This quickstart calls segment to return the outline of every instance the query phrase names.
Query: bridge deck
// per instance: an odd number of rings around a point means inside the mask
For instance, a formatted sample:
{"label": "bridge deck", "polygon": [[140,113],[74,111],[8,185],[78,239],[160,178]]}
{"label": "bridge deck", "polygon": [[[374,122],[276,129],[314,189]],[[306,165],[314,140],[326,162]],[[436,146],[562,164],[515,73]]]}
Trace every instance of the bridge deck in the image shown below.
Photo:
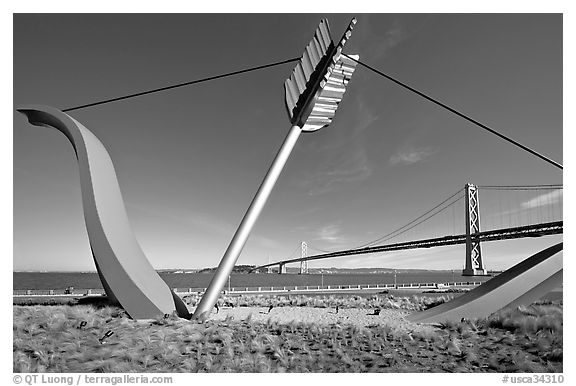
{"label": "bridge deck", "polygon": [[[282,265],[304,261],[324,259],[343,256],[391,251],[436,247],[441,246],[464,244],[466,243],[466,234],[456,235],[398,243],[340,251],[280,261],[256,267],[252,271],[273,266]],[[490,241],[525,238],[529,237],[531,238],[563,233],[563,221],[551,222],[511,228],[506,228],[481,232],[471,235],[472,241],[478,241],[483,242]]]}

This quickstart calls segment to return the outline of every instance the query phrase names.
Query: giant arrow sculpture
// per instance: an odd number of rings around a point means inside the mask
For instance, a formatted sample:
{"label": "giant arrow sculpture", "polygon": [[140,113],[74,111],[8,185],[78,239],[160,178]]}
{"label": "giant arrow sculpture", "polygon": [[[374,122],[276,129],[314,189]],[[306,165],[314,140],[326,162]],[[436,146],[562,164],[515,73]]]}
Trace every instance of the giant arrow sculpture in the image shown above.
{"label": "giant arrow sculpture", "polygon": [[[18,108],[33,125],[52,127],[63,133],[69,140],[75,151],[79,166],[83,208],[91,250],[100,279],[110,300],[121,305],[133,319],[148,319],[175,312],[181,317],[190,319],[191,315],[182,301],[168,286],[156,272],[142,251],[131,229],[112,162],[104,146],[92,132],[66,113],[48,106],[32,105]],[[292,127],[287,137],[243,219],[224,256],[213,279],[195,312],[194,316],[207,315],[213,307],[278,177],[292,150],[301,131],[311,132],[326,126],[330,123],[355,68],[355,62],[341,55],[343,46],[349,37],[356,22],[354,18],[337,45],[332,42],[327,20],[322,21],[292,75],[285,83],[286,104]]]}
{"label": "giant arrow sculpture", "polygon": [[[290,78],[285,81],[285,103],[292,126],[278,153],[241,222],[222,259],[210,284],[194,313],[194,319],[210,314],[243,248],[254,225],[266,202],[299,136],[302,131],[313,132],[329,125],[333,118],[357,63],[342,55],[343,46],[350,36],[356,21],[353,18],[337,45],[332,42],[328,21],[322,20]],[[358,56],[351,56],[358,60]]]}

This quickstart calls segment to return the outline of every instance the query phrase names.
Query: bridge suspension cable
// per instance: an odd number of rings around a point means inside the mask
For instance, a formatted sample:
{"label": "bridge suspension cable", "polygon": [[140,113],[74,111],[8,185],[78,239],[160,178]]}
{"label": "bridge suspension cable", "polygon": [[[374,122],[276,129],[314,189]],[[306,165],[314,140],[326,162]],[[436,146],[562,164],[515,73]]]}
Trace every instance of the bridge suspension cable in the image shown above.
{"label": "bridge suspension cable", "polygon": [[[458,201],[463,198],[463,194],[462,190],[459,190],[453,194],[429,210],[402,226],[393,231],[386,234],[374,240],[357,247],[357,248],[361,248],[365,247],[370,246],[376,243],[386,241],[396,237],[404,233],[418,225],[426,221],[440,212],[454,204]],[[437,209],[441,207],[449,201],[458,195],[462,196],[450,203],[443,208],[437,212],[424,219],[423,218]],[[418,221],[422,219],[422,221]]]}
{"label": "bridge suspension cable", "polygon": [[440,106],[472,123],[493,134],[509,142],[539,158],[562,170],[563,166],[559,163],[526,146],[503,134],[462,113],[447,105],[406,84],[372,67],[358,60],[343,53],[343,55],[357,63],[374,72],[415,93],[424,98]]}
{"label": "bridge suspension cable", "polygon": [[313,250],[317,252],[324,253],[333,253],[334,251],[325,250],[323,249],[317,248],[313,246],[308,243],[308,248],[309,250]]}
{"label": "bridge suspension cable", "polygon": [[520,226],[524,226],[557,221],[562,219],[563,193],[563,185],[559,184],[539,185],[480,185],[476,187],[482,192],[483,209],[483,230],[489,229]]}
{"label": "bridge suspension cable", "polygon": [[[402,226],[376,239],[358,246],[347,248],[351,250],[360,249],[373,246],[378,243],[383,243],[402,235],[452,207],[452,215],[454,218],[456,213],[454,209],[457,203],[464,198],[463,190],[459,190],[441,202],[409,222]],[[532,191],[555,190],[562,189],[564,185],[558,184],[542,184],[538,185],[480,185],[476,188],[487,190],[502,191]],[[336,253],[337,251],[319,248],[308,243],[309,250],[313,250],[320,253]],[[504,215],[511,216],[514,212],[509,208],[505,210],[501,207],[501,203],[498,203],[500,216]],[[519,225],[523,222],[516,218],[514,222],[510,220],[508,226]],[[535,216],[534,220],[538,220],[538,222],[543,222],[544,216]],[[544,202],[542,206],[549,207],[555,203]],[[541,198],[536,197],[537,200],[550,200],[545,197]],[[452,224],[454,234],[455,232],[456,224]],[[519,213],[514,214],[519,216]]]}
{"label": "bridge suspension cable", "polygon": [[[557,221],[556,212],[562,216],[561,194],[556,192],[562,189],[562,185],[558,184],[548,185],[511,185],[505,186],[487,185],[483,186],[495,190],[520,190],[511,192],[514,196],[523,195],[521,200],[513,200],[519,204],[503,207],[500,201],[491,206],[496,209],[498,217],[493,219],[492,223],[493,227],[476,233],[472,236],[476,242],[482,242],[530,237],[530,238],[563,233],[563,223],[561,219]],[[338,257],[422,248],[426,248],[464,244],[468,242],[466,232],[457,233],[453,227],[452,235],[414,239],[407,241],[384,244],[372,245],[378,242],[384,242],[408,231],[450,208],[455,215],[455,204],[464,197],[463,191],[458,191],[434,207],[398,229],[362,246],[334,251],[330,251],[318,248],[308,243],[308,249],[321,253],[301,258],[291,258],[294,253],[300,246],[296,248],[289,258],[273,264],[300,262],[304,260],[310,261]],[[530,190],[554,190],[555,192],[534,195]],[[508,225],[503,222],[505,215],[509,217]],[[523,221],[522,217],[527,218],[527,222]],[[523,215],[521,211],[529,211]],[[495,222],[499,223],[497,228]]]}
{"label": "bridge suspension cable", "polygon": [[288,260],[295,256],[298,250],[300,250],[301,246],[299,244],[286,259],[287,260]]}
{"label": "bridge suspension cable", "polygon": [[[376,243],[388,241],[405,233],[435,216],[444,211],[455,204],[463,198],[464,194],[462,190],[459,190],[429,210],[402,226],[376,239],[358,246],[348,249],[359,249],[374,245]],[[335,252],[315,247],[308,243],[308,248],[323,253],[330,253]]]}
{"label": "bridge suspension cable", "polygon": [[549,185],[525,185],[513,186],[515,185],[507,186],[496,186],[484,185],[486,186],[480,185],[476,187],[480,189],[491,190],[548,190],[563,189],[563,184],[551,184]]}
{"label": "bridge suspension cable", "polygon": [[[461,194],[446,205],[440,209],[426,217],[415,223],[413,222],[417,220],[417,218],[410,223],[401,228],[396,231],[384,236],[379,239],[372,242],[364,245],[358,248],[370,246],[376,243],[386,242],[387,241],[397,237],[405,233],[419,225],[425,222],[449,208],[464,198],[464,194]],[[422,218],[425,214],[418,217]],[[429,213],[433,210],[426,212]],[[413,225],[409,224],[413,223]]]}

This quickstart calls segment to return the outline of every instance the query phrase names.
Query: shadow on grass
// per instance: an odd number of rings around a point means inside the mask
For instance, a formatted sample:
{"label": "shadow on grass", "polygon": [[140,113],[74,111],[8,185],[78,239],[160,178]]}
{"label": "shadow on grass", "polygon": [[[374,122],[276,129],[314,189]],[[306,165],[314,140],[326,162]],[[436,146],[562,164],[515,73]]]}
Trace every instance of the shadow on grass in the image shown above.
{"label": "shadow on grass", "polygon": [[74,306],[75,305],[89,305],[98,309],[108,307],[116,307],[118,304],[111,302],[106,295],[97,295],[91,296],[76,297],[57,297],[51,298],[41,297],[21,298],[12,300],[14,305],[29,306],[36,306],[38,305],[43,306],[66,305]]}
{"label": "shadow on grass", "polygon": [[119,305],[109,300],[107,296],[87,296],[83,297],[74,299],[76,300],[75,304],[82,305],[90,305],[96,308],[100,308],[117,306]]}

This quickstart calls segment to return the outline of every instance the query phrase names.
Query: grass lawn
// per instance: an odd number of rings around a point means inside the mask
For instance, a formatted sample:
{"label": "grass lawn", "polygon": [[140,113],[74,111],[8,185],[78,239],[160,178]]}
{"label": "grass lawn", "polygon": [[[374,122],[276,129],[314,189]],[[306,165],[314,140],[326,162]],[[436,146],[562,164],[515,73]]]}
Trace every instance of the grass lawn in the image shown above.
{"label": "grass lawn", "polygon": [[[349,324],[329,324],[290,322],[283,323],[270,319],[264,322],[256,322],[249,316],[242,319],[207,320],[202,323],[171,317],[150,322],[137,322],[129,319],[121,309],[109,306],[97,307],[93,305],[13,305],[13,372],[300,372],[563,372],[563,308],[561,302],[544,302],[525,307],[503,310],[485,319],[444,324],[428,329],[399,329],[387,324],[377,324],[361,327]],[[424,300],[401,301],[385,298],[375,300],[381,308],[421,309],[432,303]],[[360,306],[349,299],[339,307],[373,307],[367,299],[356,299]],[[235,299],[249,307],[255,299]],[[299,307],[315,307],[307,302]],[[287,306],[279,301],[277,307]]]}

